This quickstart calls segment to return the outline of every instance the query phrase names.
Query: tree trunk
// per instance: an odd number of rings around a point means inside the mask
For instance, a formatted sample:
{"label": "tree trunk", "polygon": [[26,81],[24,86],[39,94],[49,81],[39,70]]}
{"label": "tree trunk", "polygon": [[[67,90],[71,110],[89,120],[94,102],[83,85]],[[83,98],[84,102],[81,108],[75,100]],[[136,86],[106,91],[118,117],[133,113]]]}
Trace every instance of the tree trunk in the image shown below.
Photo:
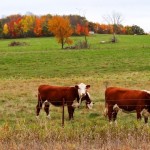
{"label": "tree trunk", "polygon": [[62,44],[62,50],[64,47],[64,41],[62,39],[61,46]]}

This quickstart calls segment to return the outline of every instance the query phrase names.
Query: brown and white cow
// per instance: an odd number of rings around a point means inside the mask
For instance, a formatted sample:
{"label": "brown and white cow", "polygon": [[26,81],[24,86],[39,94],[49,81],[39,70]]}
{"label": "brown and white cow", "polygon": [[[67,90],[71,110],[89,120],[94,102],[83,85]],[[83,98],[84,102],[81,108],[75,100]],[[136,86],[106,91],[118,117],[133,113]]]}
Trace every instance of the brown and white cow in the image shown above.
{"label": "brown and white cow", "polygon": [[136,111],[137,115],[137,119],[141,119],[141,115],[145,116],[144,117],[145,123],[148,123],[148,118],[150,111],[150,94],[148,91],[144,90],[133,90],[124,88],[114,87],[108,87],[105,92],[105,115],[109,115],[108,116],[110,123],[113,121],[117,122],[116,121],[117,115],[119,108],[126,112],[129,112]]}
{"label": "brown and white cow", "polygon": [[[51,104],[55,106],[61,106],[63,105],[63,101],[64,99],[64,104],[67,105],[68,109],[69,116],[69,120],[72,119],[73,119],[73,115],[75,107],[78,107],[81,103],[82,100],[86,100],[87,107],[90,109],[92,108],[93,104],[91,101],[90,96],[87,90],[90,88],[90,85],[86,85],[82,83],[78,85],[76,85],[73,87],[56,86],[48,85],[40,85],[38,89],[38,103],[36,107],[36,114],[38,119],[38,117],[43,103],[45,104],[44,109],[46,113],[48,118],[50,117],[49,112],[49,105]],[[77,101],[77,103],[74,102]]]}

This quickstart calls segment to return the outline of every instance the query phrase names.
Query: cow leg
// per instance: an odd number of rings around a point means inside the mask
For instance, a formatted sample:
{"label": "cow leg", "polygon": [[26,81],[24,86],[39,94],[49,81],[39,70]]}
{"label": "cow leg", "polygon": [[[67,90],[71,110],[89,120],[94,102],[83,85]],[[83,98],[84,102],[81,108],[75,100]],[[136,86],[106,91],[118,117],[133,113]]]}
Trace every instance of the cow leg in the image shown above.
{"label": "cow leg", "polygon": [[36,107],[36,118],[38,119],[39,118],[39,114],[42,107],[43,102],[39,101],[38,102],[38,103]]}
{"label": "cow leg", "polygon": [[69,120],[73,119],[74,108],[72,106],[68,106],[69,119]]}
{"label": "cow leg", "polygon": [[48,119],[50,119],[49,108],[50,105],[48,101],[46,100],[44,103],[44,109],[46,113]]}
{"label": "cow leg", "polygon": [[137,120],[141,120],[141,109],[137,109],[136,111],[137,113]]}
{"label": "cow leg", "polygon": [[141,113],[141,114],[144,118],[145,124],[149,123],[148,122],[149,112],[147,109],[143,109]]}
{"label": "cow leg", "polygon": [[144,117],[145,124],[149,123],[148,122],[148,117]]}
{"label": "cow leg", "polygon": [[112,114],[113,120],[116,124],[117,115],[117,112],[115,111],[114,110]]}
{"label": "cow leg", "polygon": [[112,123],[112,117],[113,109],[113,105],[108,105],[108,116],[110,124]]}

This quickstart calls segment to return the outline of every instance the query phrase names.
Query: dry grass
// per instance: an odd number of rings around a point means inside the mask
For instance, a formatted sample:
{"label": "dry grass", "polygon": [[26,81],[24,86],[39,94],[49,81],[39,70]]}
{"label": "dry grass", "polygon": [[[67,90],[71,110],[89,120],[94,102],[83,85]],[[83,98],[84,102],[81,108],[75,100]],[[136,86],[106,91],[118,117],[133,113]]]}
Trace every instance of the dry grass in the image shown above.
{"label": "dry grass", "polygon": [[[115,126],[109,127],[107,119],[103,118],[104,101],[105,81],[109,81],[109,86],[118,86],[125,87],[133,89],[144,89],[148,90],[150,81],[149,78],[149,74],[144,72],[140,73],[133,72],[135,73],[124,73],[107,75],[91,77],[80,78],[74,77],[67,78],[31,79],[17,79],[13,78],[0,80],[0,96],[1,94],[0,111],[1,122],[0,131],[0,149],[3,150],[7,149],[16,150],[32,149],[33,150],[47,150],[51,149],[62,150],[64,149],[69,150],[80,150],[84,149],[88,150],[105,149],[117,150],[146,149],[150,149],[150,129],[143,126],[143,122],[138,124],[136,121],[136,117],[132,115],[119,114],[119,127],[113,127]],[[78,110],[75,111],[75,120],[71,122],[67,121],[68,116],[66,107],[65,109],[65,126],[63,129],[61,126],[61,108],[52,107],[51,110],[52,120],[46,120],[44,111],[41,112],[41,120],[37,121],[35,118],[35,107],[37,103],[37,87],[41,84],[48,84],[57,85],[72,86],[81,82],[92,85],[91,86],[90,92],[92,99],[95,103],[93,110],[89,111],[82,107]]]}

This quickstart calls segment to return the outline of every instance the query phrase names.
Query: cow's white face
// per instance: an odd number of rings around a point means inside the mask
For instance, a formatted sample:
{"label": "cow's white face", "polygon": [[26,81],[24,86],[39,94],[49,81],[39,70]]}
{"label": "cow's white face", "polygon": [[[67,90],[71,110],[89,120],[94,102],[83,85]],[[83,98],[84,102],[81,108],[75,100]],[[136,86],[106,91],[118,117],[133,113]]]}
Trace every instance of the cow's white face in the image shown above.
{"label": "cow's white face", "polygon": [[87,91],[90,87],[90,85],[86,85],[83,83],[81,83],[75,86],[78,90],[79,97],[81,98],[85,96],[87,92]]}

